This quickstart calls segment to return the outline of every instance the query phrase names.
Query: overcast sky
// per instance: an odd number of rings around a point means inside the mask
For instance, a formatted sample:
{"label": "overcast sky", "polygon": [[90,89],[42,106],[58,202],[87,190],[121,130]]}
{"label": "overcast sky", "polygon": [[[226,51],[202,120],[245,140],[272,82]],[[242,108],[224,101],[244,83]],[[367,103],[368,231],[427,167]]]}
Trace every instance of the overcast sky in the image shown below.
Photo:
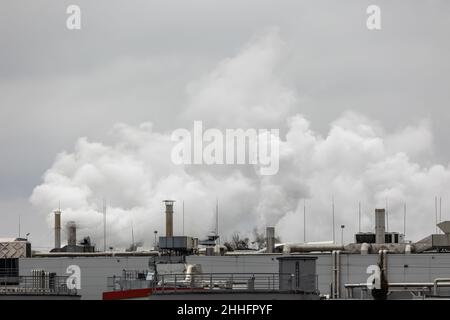
{"label": "overcast sky", "polygon": [[[68,174],[54,161],[63,150],[76,156],[84,152],[74,150],[80,136],[113,148],[124,141],[113,133],[118,123],[128,124],[133,131],[142,123],[151,122],[153,132],[166,136],[179,127],[191,128],[193,119],[205,120],[206,125],[233,128],[240,126],[270,128],[279,128],[285,133],[294,128],[292,117],[300,113],[308,122],[318,145],[321,137],[333,136],[332,123],[345,128],[348,122],[366,123],[387,147],[386,160],[400,152],[406,153],[410,162],[421,171],[439,163],[447,170],[449,159],[450,116],[449,107],[450,89],[450,1],[361,1],[237,0],[217,1],[205,0],[133,1],[39,1],[2,1],[0,16],[0,201],[0,237],[18,236],[18,215],[22,219],[22,234],[30,232],[34,247],[49,247],[54,240],[48,213],[61,198],[46,206],[41,203],[50,196],[37,193],[31,205],[30,198],[37,186],[49,184],[43,176],[48,169]],[[66,7],[71,4],[79,4],[82,14],[82,30],[71,31],[66,28]],[[366,7],[375,3],[381,7],[382,30],[370,32],[366,27]],[[313,185],[335,177],[331,174],[312,179],[301,193],[287,194],[290,202],[305,197],[315,198]],[[428,207],[432,215],[434,211],[434,195],[443,196],[444,206],[450,203],[450,190],[439,189],[449,184],[445,181],[430,192]],[[297,212],[297,203],[274,215],[280,218],[269,222],[285,229],[287,212]],[[155,208],[126,198],[115,206],[122,208]],[[431,222],[423,233],[417,228],[411,233],[416,237],[426,236],[434,230]],[[271,181],[283,191],[297,189],[287,182]],[[161,189],[154,191],[160,180],[155,180],[147,195],[163,196]],[[204,185],[200,189],[207,194],[209,184],[188,169],[191,179],[200,179]],[[249,113],[253,104],[266,106],[261,115]],[[90,182],[71,179],[70,185],[88,186]],[[237,228],[231,221],[225,223],[228,234]],[[377,200],[387,194],[395,198],[396,192],[380,191]],[[367,229],[371,229],[371,206],[367,211]],[[328,230],[312,240],[329,239]],[[298,225],[288,239],[299,240],[294,233],[303,228]],[[262,200],[248,205],[266,208]],[[159,228],[160,221],[140,233]],[[367,189],[354,199],[354,203],[368,193]],[[165,177],[177,173],[166,167]],[[215,198],[217,190],[201,197]],[[235,214],[242,209],[224,206]],[[112,190],[106,197],[119,199]],[[101,192],[90,197],[98,199],[105,195]],[[270,118],[269,103],[276,112]],[[354,225],[345,237],[350,241]],[[273,201],[270,207],[282,200],[284,196]],[[351,222],[355,215],[340,220]],[[237,199],[230,193],[226,201]],[[247,225],[257,216],[257,211],[249,220]],[[399,222],[395,228],[404,231]],[[261,185],[254,194],[261,194]],[[81,207],[66,210],[85,210]]]}

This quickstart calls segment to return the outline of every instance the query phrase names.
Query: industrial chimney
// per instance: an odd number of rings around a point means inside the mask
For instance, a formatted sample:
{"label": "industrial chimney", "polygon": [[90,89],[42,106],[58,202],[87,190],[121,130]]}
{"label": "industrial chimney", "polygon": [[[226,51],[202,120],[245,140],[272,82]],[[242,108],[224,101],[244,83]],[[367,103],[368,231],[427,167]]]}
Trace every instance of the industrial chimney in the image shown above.
{"label": "industrial chimney", "polygon": [[67,224],[68,246],[76,246],[76,223],[73,221],[69,221]]}
{"label": "industrial chimney", "polygon": [[275,249],[275,228],[273,227],[267,227],[266,230],[266,253],[274,253]]}
{"label": "industrial chimney", "polygon": [[380,244],[385,243],[385,209],[375,209],[375,239],[377,244]]}
{"label": "industrial chimney", "polygon": [[166,209],[165,214],[166,212],[166,237],[173,237],[173,205],[175,201],[173,200],[164,200],[163,202],[165,203]]}
{"label": "industrial chimney", "polygon": [[55,237],[55,242],[54,247],[58,249],[62,248],[61,247],[61,213],[60,209],[56,209],[58,210],[54,211],[54,215],[55,221],[54,219]]}

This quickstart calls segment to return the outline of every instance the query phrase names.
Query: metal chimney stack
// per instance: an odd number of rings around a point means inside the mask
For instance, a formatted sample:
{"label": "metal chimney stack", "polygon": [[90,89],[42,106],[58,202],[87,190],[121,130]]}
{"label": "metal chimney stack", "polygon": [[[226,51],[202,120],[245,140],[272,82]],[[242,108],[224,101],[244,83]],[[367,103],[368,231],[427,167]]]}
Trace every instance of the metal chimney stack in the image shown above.
{"label": "metal chimney stack", "polygon": [[73,221],[69,221],[67,224],[68,243],[69,246],[75,246],[76,244],[76,223]]}
{"label": "metal chimney stack", "polygon": [[375,209],[375,239],[377,244],[380,244],[385,243],[385,209]]}
{"label": "metal chimney stack", "polygon": [[275,251],[275,228],[273,227],[267,227],[266,230],[266,253],[274,253]]}
{"label": "metal chimney stack", "polygon": [[166,237],[173,237],[173,205],[175,201],[173,200],[164,200],[163,202],[165,203],[166,209],[165,214],[166,212]]}
{"label": "metal chimney stack", "polygon": [[55,232],[55,242],[54,247],[58,249],[61,248],[61,213],[60,209],[56,209],[58,210],[54,211],[54,219],[55,226],[54,224]]}

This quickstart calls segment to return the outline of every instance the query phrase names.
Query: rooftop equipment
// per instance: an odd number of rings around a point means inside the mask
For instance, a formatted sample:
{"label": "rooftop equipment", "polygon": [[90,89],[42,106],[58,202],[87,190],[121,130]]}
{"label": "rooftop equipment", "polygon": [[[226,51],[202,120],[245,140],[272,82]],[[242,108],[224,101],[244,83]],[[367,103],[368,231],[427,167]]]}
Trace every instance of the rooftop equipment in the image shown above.
{"label": "rooftop equipment", "polygon": [[55,240],[54,247],[58,249],[61,248],[61,211],[62,210],[58,209],[54,211],[54,220],[55,226],[54,224],[55,232]]}
{"label": "rooftop equipment", "polygon": [[385,243],[385,209],[375,209],[375,239],[377,244]]}
{"label": "rooftop equipment", "polygon": [[414,245],[416,248],[416,252],[435,251],[450,251],[450,221],[444,221],[437,224],[437,227],[442,230],[443,234],[433,234],[415,243]]}
{"label": "rooftop equipment", "polygon": [[266,230],[266,253],[274,253],[275,251],[275,228],[273,227],[267,227]]}
{"label": "rooftop equipment", "polygon": [[67,224],[68,243],[69,246],[76,246],[76,223],[73,221],[69,221]]}
{"label": "rooftop equipment", "polygon": [[[360,232],[356,234],[355,235],[355,243],[359,244],[364,243],[366,243],[371,244],[376,243],[376,234],[372,232]],[[403,243],[405,242],[404,237],[405,236],[397,232],[385,232],[385,240],[383,243],[389,244],[390,243]]]}
{"label": "rooftop equipment", "polygon": [[164,200],[163,202],[165,203],[166,209],[165,214],[166,212],[166,237],[172,237],[173,235],[173,205],[175,201],[173,200]]}

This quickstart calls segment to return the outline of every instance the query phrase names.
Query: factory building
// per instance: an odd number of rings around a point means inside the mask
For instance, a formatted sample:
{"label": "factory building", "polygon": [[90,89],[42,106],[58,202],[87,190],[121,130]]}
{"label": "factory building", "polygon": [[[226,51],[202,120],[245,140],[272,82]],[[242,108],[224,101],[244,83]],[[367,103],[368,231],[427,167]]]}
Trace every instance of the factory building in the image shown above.
{"label": "factory building", "polygon": [[[67,222],[68,244],[61,248],[61,211],[55,212],[55,247],[52,252],[31,254],[31,244],[25,239],[4,239],[0,241],[0,269],[3,281],[10,276],[24,278],[37,273],[66,278],[71,265],[79,266],[81,271],[81,287],[76,293],[83,299],[101,299],[105,292],[123,291],[127,288],[122,280],[134,273],[140,286],[155,286],[154,279],[168,279],[175,276],[175,280],[167,282],[181,286],[192,285],[194,277],[188,275],[189,270],[201,270],[200,275],[212,279],[220,274],[229,274],[233,278],[215,282],[218,287],[224,286],[243,285],[248,290],[257,288],[258,279],[252,279],[251,274],[265,274],[264,283],[276,284],[278,289],[288,286],[302,292],[313,292],[309,288],[314,288],[315,295],[328,299],[372,299],[377,296],[368,285],[368,280],[377,267],[386,286],[380,289],[387,299],[399,298],[436,297],[450,295],[450,220],[437,224],[443,234],[434,234],[414,243],[404,242],[402,234],[385,231],[385,209],[375,209],[373,232],[355,234],[355,243],[337,245],[333,243],[275,243],[275,228],[268,226],[266,230],[266,248],[258,251],[215,252],[209,255],[205,249],[217,247],[217,237],[211,238],[204,248],[198,248],[203,243],[192,237],[175,235],[173,228],[174,200],[166,200],[165,204],[166,222],[166,235],[159,237],[159,251],[135,252],[96,252],[90,242],[77,242],[76,222]],[[293,279],[283,279],[284,274],[294,275]],[[310,280],[296,283],[295,277]],[[207,288],[212,286],[198,281]]]}

